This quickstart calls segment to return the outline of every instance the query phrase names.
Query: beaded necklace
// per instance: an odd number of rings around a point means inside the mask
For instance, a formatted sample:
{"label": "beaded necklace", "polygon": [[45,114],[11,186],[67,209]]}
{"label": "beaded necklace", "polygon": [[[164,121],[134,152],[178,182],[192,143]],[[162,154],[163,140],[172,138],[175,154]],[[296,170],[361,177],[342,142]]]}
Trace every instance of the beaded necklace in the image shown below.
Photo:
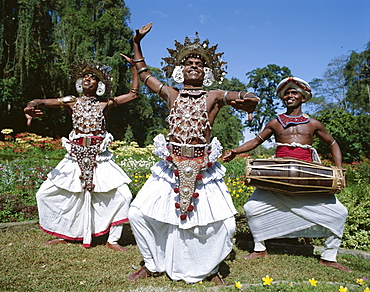
{"label": "beaded necklace", "polygon": [[99,133],[104,130],[105,119],[103,113],[102,107],[96,97],[90,97],[82,96],[80,100],[78,98],[73,108],[72,118],[73,126],[76,132],[84,133],[85,134],[89,134],[94,132],[94,134]]}
{"label": "beaded necklace", "polygon": [[168,136],[174,138],[182,144],[190,144],[194,139],[198,139],[205,143],[207,143],[205,136],[207,129],[211,131],[211,124],[210,126],[206,104],[207,92],[202,90],[194,92],[191,92],[187,90],[181,90],[172,107],[169,115],[166,120],[169,124],[170,127]]}

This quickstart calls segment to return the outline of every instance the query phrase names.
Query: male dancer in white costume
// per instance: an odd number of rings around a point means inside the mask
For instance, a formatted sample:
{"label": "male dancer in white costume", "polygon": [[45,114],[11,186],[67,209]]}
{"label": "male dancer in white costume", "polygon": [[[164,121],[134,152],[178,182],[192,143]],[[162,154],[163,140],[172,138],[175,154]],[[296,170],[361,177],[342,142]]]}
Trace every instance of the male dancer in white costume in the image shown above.
{"label": "male dancer in white costume", "polygon": [[[36,194],[41,229],[47,233],[59,237],[44,244],[58,244],[70,241],[82,241],[85,248],[91,247],[92,237],[100,236],[109,233],[106,247],[119,251],[127,250],[118,244],[123,228],[123,223],[128,221],[127,215],[132,195],[127,185],[131,180],[113,160],[113,155],[108,149],[110,142],[114,140],[112,135],[106,131],[106,117],[111,107],[122,105],[138,97],[138,81],[136,67],[132,67],[132,81],[130,93],[99,101],[98,97],[107,92],[109,96],[111,92],[112,79],[109,72],[110,67],[92,63],[81,63],[74,67],[72,75],[76,82],[76,90],[83,93],[81,97],[70,96],[54,99],[37,99],[30,101],[24,111],[29,126],[33,118],[44,116],[39,107],[65,108],[72,116],[73,128],[68,139],[63,137],[62,142],[68,152],[65,157],[49,175]],[[132,64],[131,59],[121,54],[126,60]]]}
{"label": "male dancer in white costume", "polygon": [[225,168],[215,161],[222,153],[222,148],[216,137],[211,141],[211,132],[213,123],[221,107],[228,105],[243,109],[251,114],[258,102],[258,98],[252,93],[244,92],[229,92],[221,90],[205,91],[202,86],[210,86],[214,80],[220,80],[224,72],[222,67],[225,63],[219,58],[223,53],[215,54],[216,46],[208,47],[208,40],[201,43],[197,36],[192,43],[187,37],[184,44],[176,43],[176,50],[167,49],[172,56],[163,59],[169,64],[164,69],[168,77],[173,76],[175,81],[185,85],[181,90],[165,85],[150,74],[141,51],[140,40],[151,30],[152,24],[150,23],[137,30],[133,39],[134,49],[134,60],[139,76],[146,86],[166,101],[170,113],[167,119],[170,129],[166,140],[162,134],[154,139],[156,154],[163,159],[152,168],[152,174],[131,204],[129,212],[130,223],[139,248],[146,264],[137,272],[129,276],[132,281],[166,272],[172,280],[183,280],[189,283],[198,282],[208,277],[218,284],[223,284],[217,273],[219,265],[232,250],[232,243],[231,239],[235,229],[235,209],[223,179]]}

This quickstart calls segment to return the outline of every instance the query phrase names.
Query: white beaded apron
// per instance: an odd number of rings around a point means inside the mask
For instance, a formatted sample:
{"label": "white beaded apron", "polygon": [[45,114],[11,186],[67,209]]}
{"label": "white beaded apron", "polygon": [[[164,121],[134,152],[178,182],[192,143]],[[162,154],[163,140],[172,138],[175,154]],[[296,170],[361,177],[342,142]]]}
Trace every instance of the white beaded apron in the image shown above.
{"label": "white beaded apron", "polygon": [[73,108],[72,117],[73,127],[76,133],[80,133],[82,137],[71,141],[71,151],[76,157],[81,173],[80,177],[83,182],[83,193],[85,200],[84,223],[84,228],[83,245],[90,246],[92,238],[91,232],[92,228],[91,215],[91,193],[94,188],[93,179],[94,169],[96,166],[96,157],[100,151],[100,147],[105,131],[105,120],[100,103],[96,98],[93,98],[82,96],[82,98],[77,100]]}
{"label": "white beaded apron", "polygon": [[[207,92],[202,90],[181,90],[178,95],[167,119],[170,129],[168,137],[178,142],[170,142],[171,159],[176,168],[175,174],[179,179],[179,187],[174,189],[175,193],[179,193],[179,202],[174,206],[181,210],[182,215],[179,217],[184,221],[187,217],[186,212],[192,212],[194,207],[191,203],[192,197],[196,198],[200,195],[194,192],[196,185],[196,181],[201,179],[200,171],[209,167],[208,152],[209,151],[205,135],[207,130],[211,131],[211,126],[209,122],[206,104]],[[203,143],[194,145],[190,143],[198,139]]]}
{"label": "white beaded apron", "polygon": [[103,133],[105,121],[102,108],[99,101],[95,98],[91,98],[83,96],[81,99],[78,99],[73,108],[72,119],[74,130],[78,133],[82,133],[84,137],[71,141],[72,147],[72,153],[76,156],[78,164],[81,170],[81,178],[84,182],[83,188],[90,192],[94,189],[93,178],[94,167],[96,166],[95,160],[100,148],[100,146],[103,136],[96,136]]}

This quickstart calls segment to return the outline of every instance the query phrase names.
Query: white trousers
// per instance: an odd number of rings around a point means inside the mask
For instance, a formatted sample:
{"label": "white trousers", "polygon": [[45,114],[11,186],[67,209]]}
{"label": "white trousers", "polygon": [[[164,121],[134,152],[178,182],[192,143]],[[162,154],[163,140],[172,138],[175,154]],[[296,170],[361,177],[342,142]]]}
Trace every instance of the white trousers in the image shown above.
{"label": "white trousers", "polygon": [[141,211],[136,207],[132,206],[129,211],[129,219],[137,244],[144,259],[145,265],[147,269],[153,272],[166,272],[169,277],[174,281],[183,280],[188,283],[196,283],[217,272],[219,264],[225,259],[232,249],[232,237],[235,230],[235,220],[233,216],[222,221],[211,223],[205,226],[197,226],[187,229],[181,229],[176,225],[160,222],[143,215]]}

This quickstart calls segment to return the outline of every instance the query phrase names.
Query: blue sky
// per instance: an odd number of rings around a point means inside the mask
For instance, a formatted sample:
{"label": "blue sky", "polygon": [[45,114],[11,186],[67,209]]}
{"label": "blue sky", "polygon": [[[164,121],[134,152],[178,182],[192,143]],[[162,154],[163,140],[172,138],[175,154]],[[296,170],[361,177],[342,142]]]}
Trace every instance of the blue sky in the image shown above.
{"label": "blue sky", "polygon": [[197,0],[129,0],[125,3],[131,10],[131,21],[129,25],[133,30],[149,22],[153,22],[153,28],[143,41],[142,46],[147,63],[151,66],[161,68],[161,58],[168,55],[166,48],[174,48],[174,39],[183,42],[185,36],[193,37],[197,31],[201,39],[209,38],[211,45],[218,43],[219,51],[224,52],[223,59],[228,63],[227,78],[235,77],[246,84],[246,72],[272,64],[289,67],[294,75],[304,79],[309,82],[313,79],[321,77],[331,60],[342,55],[347,55],[352,51],[363,52],[370,39],[370,0],[364,0],[274,0]]}

